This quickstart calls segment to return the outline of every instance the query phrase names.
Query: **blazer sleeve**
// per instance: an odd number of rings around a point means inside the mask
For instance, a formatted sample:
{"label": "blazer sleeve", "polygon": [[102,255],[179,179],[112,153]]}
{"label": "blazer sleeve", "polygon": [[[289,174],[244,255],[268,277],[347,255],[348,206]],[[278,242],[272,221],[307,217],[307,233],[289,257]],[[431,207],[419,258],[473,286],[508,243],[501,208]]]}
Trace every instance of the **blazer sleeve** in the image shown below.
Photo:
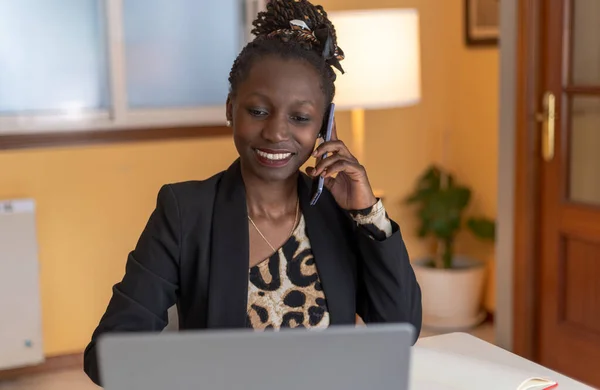
{"label": "blazer sleeve", "polygon": [[409,323],[413,325],[415,330],[415,343],[421,330],[422,316],[421,291],[410,262],[408,253],[399,228],[398,224],[388,218],[379,201],[375,209],[369,212],[361,211],[350,213],[355,225],[354,232],[360,258],[358,266],[357,313],[366,323],[382,323],[386,322]]}
{"label": "blazer sleeve", "polygon": [[97,341],[101,335],[110,332],[161,331],[168,323],[167,311],[177,301],[179,281],[179,263],[181,235],[179,208],[173,190],[168,184],[159,189],[156,207],[149,219],[133,251],[129,253],[126,263],[125,276],[112,288],[112,295],[106,311],[92,335],[91,340],[84,353],[84,370],[93,382],[101,386],[100,381],[97,352]]}

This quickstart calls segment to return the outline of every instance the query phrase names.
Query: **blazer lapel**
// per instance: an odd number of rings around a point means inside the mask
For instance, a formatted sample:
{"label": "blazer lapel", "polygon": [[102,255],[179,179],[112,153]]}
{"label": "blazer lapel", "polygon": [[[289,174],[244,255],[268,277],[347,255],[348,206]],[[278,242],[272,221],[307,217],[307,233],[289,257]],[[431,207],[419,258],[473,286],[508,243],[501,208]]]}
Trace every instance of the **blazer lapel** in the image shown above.
{"label": "blazer lapel", "polygon": [[212,223],[211,248],[208,305],[208,328],[244,328],[246,323],[246,314],[249,266],[249,243],[246,199],[239,159],[230,166],[223,176],[217,190]]}
{"label": "blazer lapel", "polygon": [[318,203],[314,206],[310,206],[310,191],[311,179],[301,174],[298,182],[301,207],[305,220],[307,233],[326,297],[332,325],[337,325],[354,323],[356,311],[355,297],[356,293],[355,280],[353,272],[353,255],[349,249],[348,239],[344,234],[344,226],[340,226],[341,219],[331,198],[328,193],[323,193]]}

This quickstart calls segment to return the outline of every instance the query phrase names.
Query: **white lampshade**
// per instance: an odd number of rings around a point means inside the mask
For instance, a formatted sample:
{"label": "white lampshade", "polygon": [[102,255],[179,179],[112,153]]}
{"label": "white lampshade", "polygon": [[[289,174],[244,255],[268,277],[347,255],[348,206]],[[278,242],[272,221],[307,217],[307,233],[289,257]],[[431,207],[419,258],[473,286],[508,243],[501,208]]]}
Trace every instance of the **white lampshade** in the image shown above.
{"label": "white lampshade", "polygon": [[335,102],[339,109],[373,109],[399,107],[418,103],[421,97],[420,74],[420,60],[419,19],[417,9],[380,9],[376,10],[330,12],[329,16],[335,27],[339,45],[347,57],[341,62],[346,74],[337,73]]}

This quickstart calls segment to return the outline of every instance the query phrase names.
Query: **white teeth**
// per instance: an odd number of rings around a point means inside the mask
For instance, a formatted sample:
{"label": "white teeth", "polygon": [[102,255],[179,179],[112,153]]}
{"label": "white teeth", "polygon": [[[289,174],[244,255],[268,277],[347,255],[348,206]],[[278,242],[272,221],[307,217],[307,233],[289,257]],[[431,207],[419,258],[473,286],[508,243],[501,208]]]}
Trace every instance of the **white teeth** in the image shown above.
{"label": "white teeth", "polygon": [[288,158],[293,154],[291,153],[283,153],[273,154],[264,152],[260,150],[256,150],[256,153],[260,156],[267,159],[276,161],[279,160],[283,160]]}

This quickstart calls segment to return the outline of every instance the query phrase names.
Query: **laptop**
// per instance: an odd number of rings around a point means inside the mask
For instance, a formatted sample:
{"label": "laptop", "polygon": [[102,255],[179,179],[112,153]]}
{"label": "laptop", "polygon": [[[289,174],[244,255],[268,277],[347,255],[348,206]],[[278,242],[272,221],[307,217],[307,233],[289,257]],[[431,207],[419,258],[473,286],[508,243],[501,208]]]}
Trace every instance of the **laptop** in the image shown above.
{"label": "laptop", "polygon": [[407,390],[409,385],[409,368],[414,329],[410,324],[332,327],[326,330],[305,330],[289,329],[276,332],[257,332],[250,330],[220,330],[184,331],[176,333],[139,333],[107,334],[102,336],[98,344],[100,374],[105,390],[232,390],[236,389],[253,390],[299,390],[316,389],[339,390]]}

